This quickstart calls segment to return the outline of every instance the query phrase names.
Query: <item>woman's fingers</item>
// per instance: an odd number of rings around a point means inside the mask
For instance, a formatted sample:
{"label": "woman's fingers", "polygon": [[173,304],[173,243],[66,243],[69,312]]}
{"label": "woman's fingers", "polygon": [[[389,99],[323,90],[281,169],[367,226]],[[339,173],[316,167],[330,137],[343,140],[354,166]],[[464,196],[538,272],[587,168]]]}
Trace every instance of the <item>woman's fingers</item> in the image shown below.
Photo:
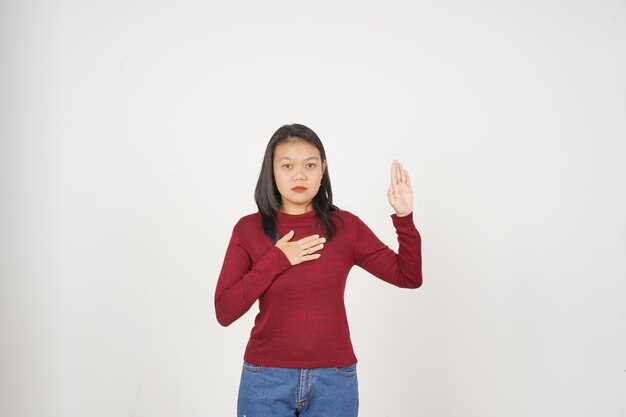
{"label": "woman's fingers", "polygon": [[325,244],[321,243],[320,244],[310,247],[305,251],[307,251],[307,255],[313,254],[315,252],[323,248]]}
{"label": "woman's fingers", "polygon": [[408,173],[403,167],[401,163],[394,159],[392,163],[391,170],[391,184],[396,185],[404,183],[410,184],[409,180]]}
{"label": "woman's fingers", "polygon": [[308,261],[317,259],[322,255],[319,253],[315,253],[324,247],[325,238],[318,235],[312,235],[296,241],[289,241],[293,236],[294,233],[292,229],[291,231],[278,240],[275,245],[284,252],[292,265],[296,265],[304,261]]}
{"label": "woman's fingers", "polygon": [[302,254],[301,259],[303,261],[308,261],[316,259],[317,259],[322,255],[319,253],[314,253],[316,252],[324,247],[324,243],[320,243],[318,244],[307,248],[303,248],[304,253]]}
{"label": "woman's fingers", "polygon": [[317,244],[325,242],[327,240],[323,237],[318,236],[320,235],[312,235],[301,239],[297,241],[302,247],[310,247]]}
{"label": "woman's fingers", "polygon": [[410,180],[409,176],[408,171],[403,168],[402,164],[395,159],[392,164],[392,185],[402,184],[405,183],[410,185]]}
{"label": "woman's fingers", "polygon": [[401,167],[400,163],[396,161],[396,177],[397,179],[396,184],[400,184],[402,179]]}
{"label": "woman's fingers", "polygon": [[412,193],[410,185],[410,179],[409,174],[397,160],[394,160],[392,164],[392,172],[395,173],[391,176],[398,182],[394,183],[392,179],[392,181],[387,192],[389,202],[396,211],[396,213],[403,213],[403,215],[412,211]]}
{"label": "woman's fingers", "polygon": [[289,242],[286,244],[291,245],[289,251],[293,254],[294,258],[292,265],[294,265],[304,261],[308,261],[317,259],[322,255],[318,253],[315,253],[324,247],[324,243],[327,239],[316,234],[308,236],[297,241]]}

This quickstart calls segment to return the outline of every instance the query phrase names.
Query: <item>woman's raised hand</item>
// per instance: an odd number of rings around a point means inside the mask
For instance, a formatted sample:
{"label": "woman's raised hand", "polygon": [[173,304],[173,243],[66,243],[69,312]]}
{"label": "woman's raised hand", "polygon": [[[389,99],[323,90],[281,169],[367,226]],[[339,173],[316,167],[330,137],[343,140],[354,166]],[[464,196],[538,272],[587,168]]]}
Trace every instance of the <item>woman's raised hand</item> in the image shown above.
{"label": "woman's raised hand", "polygon": [[296,241],[291,242],[290,239],[294,236],[294,231],[292,230],[278,240],[275,245],[285,253],[292,266],[307,261],[318,259],[322,255],[318,253],[314,253],[324,247],[323,243],[326,239],[317,235],[311,235]]}
{"label": "woman's raised hand", "polygon": [[410,214],[413,210],[413,201],[412,192],[410,184],[409,174],[398,161],[394,159],[391,168],[391,183],[387,195],[390,203],[396,212],[397,216],[402,217]]}

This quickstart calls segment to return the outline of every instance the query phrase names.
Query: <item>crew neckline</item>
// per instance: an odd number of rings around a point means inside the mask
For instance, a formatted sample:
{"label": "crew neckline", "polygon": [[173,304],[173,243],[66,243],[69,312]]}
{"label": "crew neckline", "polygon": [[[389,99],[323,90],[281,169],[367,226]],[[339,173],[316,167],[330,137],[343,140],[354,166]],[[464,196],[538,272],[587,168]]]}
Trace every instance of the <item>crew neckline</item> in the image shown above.
{"label": "crew neckline", "polygon": [[317,217],[316,211],[314,210],[300,214],[288,214],[276,209],[276,214],[278,223],[282,226],[287,226],[291,227],[296,226],[305,226],[313,223]]}

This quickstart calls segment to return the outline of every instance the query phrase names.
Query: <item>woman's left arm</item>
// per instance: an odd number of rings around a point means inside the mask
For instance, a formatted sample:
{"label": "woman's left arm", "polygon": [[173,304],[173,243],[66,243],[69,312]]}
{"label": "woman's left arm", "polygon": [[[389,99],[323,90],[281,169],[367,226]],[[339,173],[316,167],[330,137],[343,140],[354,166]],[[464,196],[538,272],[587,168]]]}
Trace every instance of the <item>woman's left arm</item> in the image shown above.
{"label": "woman's left arm", "polygon": [[397,254],[381,241],[366,224],[356,217],[355,257],[356,264],[379,278],[385,281],[402,288],[417,288],[421,286],[422,278],[421,237],[413,222],[413,202],[409,176],[400,163],[394,160],[391,169],[391,182],[388,193],[389,201],[396,213],[391,216],[398,237],[399,247]]}
{"label": "woman's left arm", "polygon": [[398,254],[382,242],[362,220],[355,216],[356,223],[355,250],[355,264],[377,277],[389,283],[402,288],[417,288],[421,286],[422,278],[421,237],[413,222],[413,214],[409,214],[401,217],[396,214],[391,215],[392,221],[397,233],[399,245]]}

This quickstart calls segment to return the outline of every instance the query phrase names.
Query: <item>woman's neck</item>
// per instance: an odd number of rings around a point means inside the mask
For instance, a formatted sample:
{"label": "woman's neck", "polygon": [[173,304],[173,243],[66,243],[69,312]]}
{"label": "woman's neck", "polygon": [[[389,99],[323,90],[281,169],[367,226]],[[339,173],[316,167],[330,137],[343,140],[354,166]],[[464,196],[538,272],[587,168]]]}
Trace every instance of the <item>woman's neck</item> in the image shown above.
{"label": "woman's neck", "polygon": [[283,213],[293,215],[304,214],[314,210],[312,203],[307,204],[309,205],[303,206],[289,206],[285,207],[284,205],[281,205],[279,211]]}

